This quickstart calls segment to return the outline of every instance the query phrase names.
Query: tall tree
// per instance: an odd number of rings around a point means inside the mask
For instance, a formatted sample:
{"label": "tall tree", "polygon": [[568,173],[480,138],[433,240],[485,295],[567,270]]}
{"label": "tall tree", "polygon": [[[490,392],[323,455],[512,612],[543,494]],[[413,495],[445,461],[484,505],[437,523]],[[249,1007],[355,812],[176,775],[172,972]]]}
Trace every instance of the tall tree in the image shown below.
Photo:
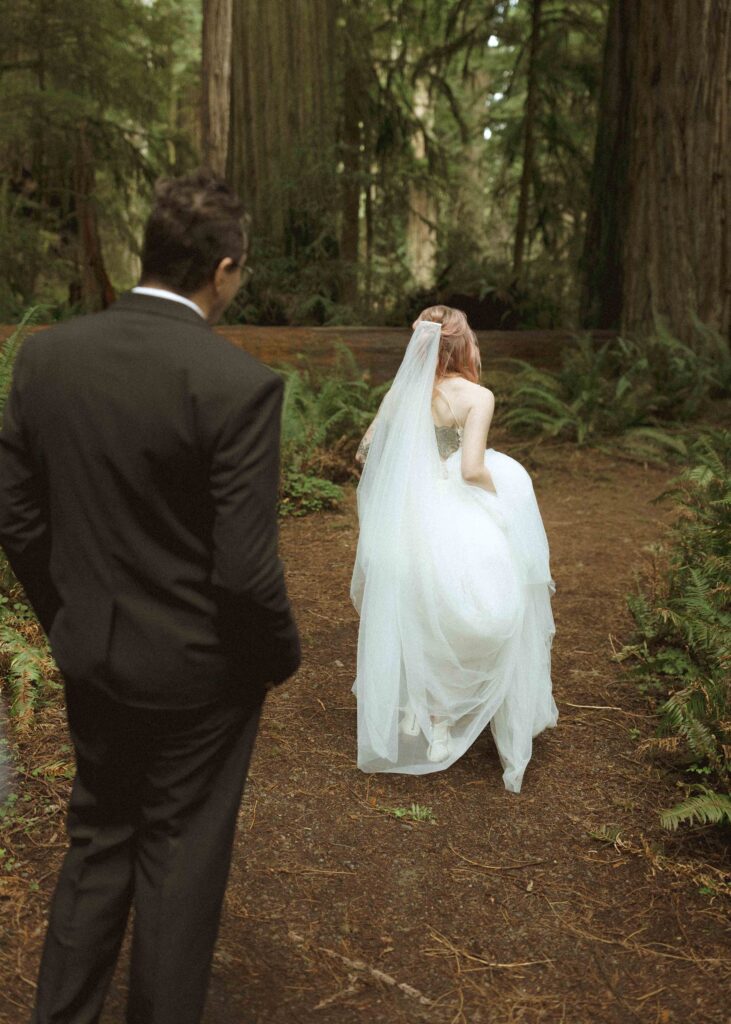
{"label": "tall tree", "polygon": [[513,277],[517,280],[521,277],[528,222],[528,209],[534,172],[535,146],[534,140],[536,125],[538,102],[538,72],[541,36],[542,0],[531,0],[531,28],[528,57],[527,84],[523,125],[523,143],[522,166],[513,256]]}
{"label": "tall tree", "polygon": [[202,117],[201,121],[202,155],[204,163],[217,174],[222,175],[226,172],[229,134],[233,0],[203,0],[202,45]]}
{"label": "tall tree", "polygon": [[[662,320],[677,337],[693,339],[697,319],[727,335],[731,327],[731,191],[731,74],[731,3],[727,0],[697,0],[687,4],[670,0],[613,0],[608,27],[603,98],[596,149],[593,203],[587,240],[584,318],[588,324],[619,326],[626,332],[650,332]],[[618,158],[612,167],[610,153]]]}
{"label": "tall tree", "polygon": [[626,14],[621,3],[612,2],[608,17],[604,49],[598,123],[590,188],[590,199],[584,245],[581,305],[581,318],[587,326],[607,329],[620,326],[622,314],[623,271],[623,247],[627,210],[626,195],[629,184],[630,140],[630,108],[631,48],[623,45]]}
{"label": "tall tree", "polygon": [[0,65],[0,257],[0,302],[9,313],[35,301],[95,309],[109,303],[113,293],[107,266],[112,247],[128,284],[134,272],[128,257],[138,240],[138,225],[151,179],[171,168],[175,150],[188,161],[189,146],[168,147],[169,140],[179,135],[178,125],[168,122],[177,85],[189,82],[181,44],[190,53],[189,21],[195,21],[191,0],[157,0],[153,5],[134,0],[78,0],[72,5],[61,5],[48,0],[0,0],[0,19],[4,32]]}
{"label": "tall tree", "polygon": [[107,272],[103,256],[99,230],[97,206],[95,197],[96,174],[95,161],[86,123],[82,121],[79,126],[74,181],[75,217],[79,242],[78,253],[78,302],[85,310],[95,310],[106,307],[115,299],[115,293]]}
{"label": "tall tree", "polygon": [[[484,53],[485,84],[481,123],[485,131],[481,169],[487,221],[483,250],[491,253],[487,269],[499,292],[518,301],[518,320],[548,326],[562,324],[575,317],[578,306],[577,266],[582,250],[596,128],[602,47],[608,0],[541,0],[539,8],[530,0],[501,5],[494,32]],[[510,283],[515,287],[503,290],[498,286]]]}
{"label": "tall tree", "polygon": [[[409,185],[409,209],[406,236],[407,257],[413,280],[417,288],[430,289],[434,283],[437,244],[436,237],[437,205],[434,196],[433,182],[423,172],[419,175],[414,175]],[[425,81],[421,76],[414,82],[413,107],[414,115],[420,127],[411,140],[417,167],[424,164],[427,155],[426,144],[427,134],[433,133],[434,123],[434,105]]]}
{"label": "tall tree", "polygon": [[257,231],[281,251],[298,252],[317,241],[330,219],[335,188],[335,159],[334,62],[336,15],[336,0],[309,0],[292,4],[289,0],[240,0],[234,5],[229,166],[229,175],[245,199]]}
{"label": "tall tree", "polygon": [[358,299],[358,279],[357,268],[359,257],[360,227],[360,203],[364,177],[362,163],[363,133],[364,123],[367,118],[367,71],[362,60],[358,42],[362,46],[368,32],[368,25],[362,14],[360,0],[351,0],[344,12],[343,32],[339,33],[343,50],[341,55],[342,75],[342,126],[340,132],[340,148],[342,164],[341,200],[340,254],[344,269],[343,280],[343,300],[355,306]]}

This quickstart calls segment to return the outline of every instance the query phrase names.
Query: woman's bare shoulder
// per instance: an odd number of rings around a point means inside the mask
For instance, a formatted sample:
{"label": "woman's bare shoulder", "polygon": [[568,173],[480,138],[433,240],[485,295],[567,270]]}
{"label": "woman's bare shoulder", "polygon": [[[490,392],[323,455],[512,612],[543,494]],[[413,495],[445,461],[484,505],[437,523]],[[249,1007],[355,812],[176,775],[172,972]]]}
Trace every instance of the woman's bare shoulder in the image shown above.
{"label": "woman's bare shoulder", "polygon": [[491,390],[481,385],[468,380],[465,378],[451,378],[447,381],[443,383],[450,385],[450,393],[457,397],[463,402],[471,406],[476,405],[485,406],[494,404],[494,395]]}

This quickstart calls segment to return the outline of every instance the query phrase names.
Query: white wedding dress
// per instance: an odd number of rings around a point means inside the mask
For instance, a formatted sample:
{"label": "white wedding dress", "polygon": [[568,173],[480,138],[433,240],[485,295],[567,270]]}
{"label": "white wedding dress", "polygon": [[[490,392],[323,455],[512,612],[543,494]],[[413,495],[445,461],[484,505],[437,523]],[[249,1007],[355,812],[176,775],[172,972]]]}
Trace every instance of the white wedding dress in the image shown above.
{"label": "white wedding dress", "polygon": [[[435,426],[431,412],[439,342],[439,324],[419,322],[398,373],[379,413],[358,491],[360,533],[351,593],[360,616],[357,673],[354,689],[358,705],[358,765],[363,771],[422,774],[447,768],[466,751],[489,723],[502,764],[505,788],[518,793],[531,755],[533,737],[558,721],[551,688],[550,653],[554,629],[550,598],[555,588],[550,572],[548,543],[529,475],[517,461],[490,448],[484,456],[497,494],[465,482],[461,474],[460,431]],[[449,744],[438,762],[429,751],[439,722],[449,726]],[[415,716],[417,727],[405,734],[404,723]]]}

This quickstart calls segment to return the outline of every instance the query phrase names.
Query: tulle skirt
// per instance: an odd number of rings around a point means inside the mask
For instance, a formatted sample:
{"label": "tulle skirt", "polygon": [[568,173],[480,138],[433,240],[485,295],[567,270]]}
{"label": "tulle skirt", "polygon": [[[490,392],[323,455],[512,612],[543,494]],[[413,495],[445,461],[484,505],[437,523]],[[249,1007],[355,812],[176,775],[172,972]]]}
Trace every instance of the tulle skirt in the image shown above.
{"label": "tulle skirt", "polygon": [[[440,465],[441,473],[426,501],[423,490],[407,511],[398,541],[386,550],[375,540],[364,556],[365,573],[355,602],[361,613],[357,676],[354,687],[358,704],[358,765],[363,771],[420,774],[442,770],[461,757],[489,723],[499,753],[506,789],[519,793],[525,769],[531,757],[533,736],[557,722],[557,710],[551,693],[550,654],[554,628],[550,597],[556,589],[550,574],[548,543],[529,474],[513,459],[490,448],[484,459],[496,486],[496,495],[462,481],[460,451]],[[426,756],[435,724],[446,721],[450,729],[449,755],[437,763]],[[399,725],[410,712],[417,716],[419,735],[405,735]],[[370,578],[378,580],[378,592],[369,594]]]}

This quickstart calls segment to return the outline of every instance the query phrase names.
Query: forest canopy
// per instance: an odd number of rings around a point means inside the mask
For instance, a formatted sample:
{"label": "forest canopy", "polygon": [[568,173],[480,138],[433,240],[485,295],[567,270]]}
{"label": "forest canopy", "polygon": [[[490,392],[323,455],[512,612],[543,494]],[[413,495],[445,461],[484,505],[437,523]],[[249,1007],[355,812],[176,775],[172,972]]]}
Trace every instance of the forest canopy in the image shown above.
{"label": "forest canopy", "polygon": [[[427,300],[451,301],[465,308],[480,327],[602,326],[646,329],[672,305],[662,272],[647,280],[639,256],[646,237],[674,258],[688,281],[669,313],[681,335],[693,316],[724,332],[729,325],[728,243],[704,221],[728,210],[728,181],[719,185],[714,170],[728,160],[728,78],[723,67],[731,17],[728,0],[700,0],[694,5],[659,0],[267,0],[78,0],[72,7],[47,0],[2,0],[3,35],[0,58],[0,317],[9,321],[40,301],[54,317],[103,306],[136,281],[141,230],[155,178],[205,165],[226,176],[242,195],[252,218],[251,280],[229,315],[248,323],[402,323]],[[653,194],[681,195],[688,178],[694,178],[694,209],[681,225],[684,241],[642,219]],[[686,135],[700,147],[697,164],[672,168]],[[698,279],[700,249],[705,253],[708,287]],[[674,73],[688,85],[679,100]]]}

